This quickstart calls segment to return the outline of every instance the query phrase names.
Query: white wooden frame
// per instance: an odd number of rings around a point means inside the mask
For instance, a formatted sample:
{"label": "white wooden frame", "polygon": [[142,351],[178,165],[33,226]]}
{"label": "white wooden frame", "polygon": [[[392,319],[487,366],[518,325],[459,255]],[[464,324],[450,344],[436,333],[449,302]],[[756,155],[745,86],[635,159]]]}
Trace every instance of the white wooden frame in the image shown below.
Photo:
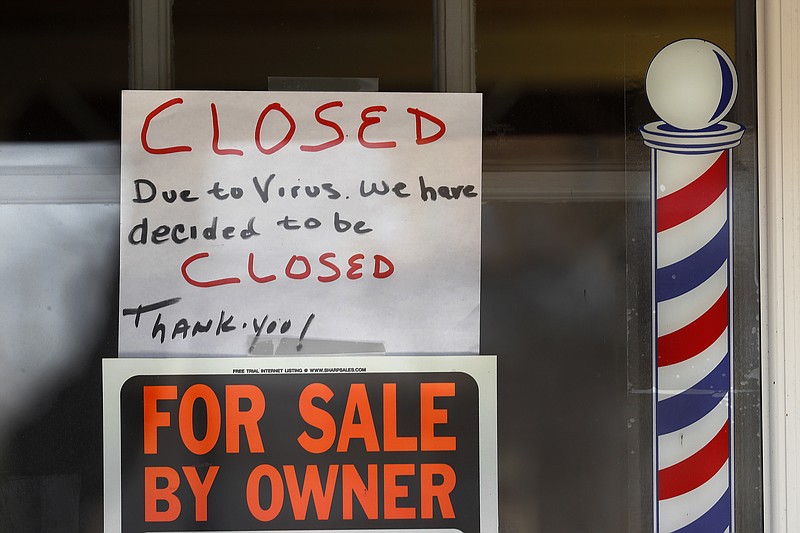
{"label": "white wooden frame", "polygon": [[788,533],[800,530],[800,420],[800,378],[798,360],[800,325],[800,200],[800,15],[800,0],[761,0],[758,4],[759,155],[760,221],[762,269],[762,317],[763,413],[765,512],[765,532]]}

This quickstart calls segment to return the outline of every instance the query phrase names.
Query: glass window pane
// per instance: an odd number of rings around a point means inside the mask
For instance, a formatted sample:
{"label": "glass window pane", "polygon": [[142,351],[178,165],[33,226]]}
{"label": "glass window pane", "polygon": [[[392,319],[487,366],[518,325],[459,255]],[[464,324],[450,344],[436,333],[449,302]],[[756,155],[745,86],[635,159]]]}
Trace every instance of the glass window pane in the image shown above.
{"label": "glass window pane", "polygon": [[484,95],[484,234],[482,289],[482,351],[499,354],[499,438],[501,531],[644,531],[653,527],[653,366],[652,362],[650,156],[638,128],[657,119],[644,93],[644,79],[649,63],[660,49],[678,39],[694,37],[712,41],[728,52],[740,70],[739,102],[727,118],[748,128],[742,145],[733,150],[734,256],[734,328],[736,411],[736,453],[737,527],[757,531],[761,524],[760,493],[758,322],[756,187],[753,44],[749,36],[754,32],[754,3],[723,0],[703,3],[625,0],[601,3],[578,0],[559,2],[477,1],[477,87]]}
{"label": "glass window pane", "polygon": [[128,67],[128,11],[126,2],[95,1],[71,3],[50,0],[42,2],[21,2],[5,3],[0,9],[0,71],[4,73],[0,85],[0,141],[49,141],[118,139],[120,119],[119,92],[127,85]]}
{"label": "glass window pane", "polygon": [[615,202],[528,203],[524,202],[490,203],[484,207],[482,289],[482,351],[498,354],[498,421],[500,489],[500,531],[625,531],[627,448],[625,334],[625,203]]}
{"label": "glass window pane", "polygon": [[[476,0],[476,84],[484,99],[484,179],[481,350],[498,355],[500,532],[647,531],[653,527],[653,402],[650,155],[638,128],[656,119],[644,93],[644,76],[651,59],[662,47],[679,38],[702,37],[724,48],[739,67],[739,99],[727,120],[744,124],[748,132],[733,154],[734,325],[737,531],[758,531],[761,525],[759,308],[754,71],[754,2],[750,0],[662,0],[564,1]],[[118,205],[113,197],[118,179],[119,91],[128,84],[128,3],[94,1],[77,5],[49,1],[0,7],[0,67],[8,74],[0,84],[0,179],[7,189],[0,199],[0,239],[8,255],[0,268],[0,285],[7,287],[0,315],[0,531],[103,531],[100,359],[117,354]],[[175,85],[180,89],[266,90],[269,78],[377,78],[382,91],[434,91],[434,2],[271,2],[174,0],[172,21]]]}
{"label": "glass window pane", "polygon": [[321,0],[306,0],[290,2],[254,2],[238,0],[224,2],[177,0],[173,11],[176,87],[187,89],[211,89],[266,90],[268,77],[338,77],[379,78],[380,91],[428,91],[433,89],[433,10],[430,2],[328,2]]}
{"label": "glass window pane", "polygon": [[67,533],[103,531],[101,358],[116,354],[116,312],[118,268],[118,208],[120,92],[128,83],[128,2],[91,1],[76,3],[49,1],[4,3],[0,9],[0,197],[0,241],[3,247],[0,280],[3,290],[0,311],[0,531],[59,531]]}
{"label": "glass window pane", "polygon": [[654,0],[643,2],[620,0],[599,3],[586,0],[568,0],[561,2],[527,2],[519,0],[477,1],[477,88],[484,96],[484,167],[488,170],[499,170],[513,163],[532,165],[558,164],[560,168],[602,164],[623,168],[624,134],[636,134],[638,126],[626,123],[627,104],[640,93],[648,63],[661,47],[680,38],[698,36],[716,43],[735,57],[735,10],[731,0],[715,0],[699,5],[695,2]]}

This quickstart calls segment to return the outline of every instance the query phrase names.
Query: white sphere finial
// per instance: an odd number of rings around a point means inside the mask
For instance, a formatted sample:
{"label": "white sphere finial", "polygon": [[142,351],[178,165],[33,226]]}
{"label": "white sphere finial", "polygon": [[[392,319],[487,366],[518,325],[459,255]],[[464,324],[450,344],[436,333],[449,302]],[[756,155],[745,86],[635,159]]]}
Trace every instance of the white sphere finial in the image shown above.
{"label": "white sphere finial", "polygon": [[698,39],[686,39],[672,43],[661,50],[651,62],[646,77],[646,92],[651,106],[663,121],[676,128],[683,130],[703,130],[720,122],[730,110],[735,100],[738,89],[738,80],[734,65],[722,49],[710,42]]}

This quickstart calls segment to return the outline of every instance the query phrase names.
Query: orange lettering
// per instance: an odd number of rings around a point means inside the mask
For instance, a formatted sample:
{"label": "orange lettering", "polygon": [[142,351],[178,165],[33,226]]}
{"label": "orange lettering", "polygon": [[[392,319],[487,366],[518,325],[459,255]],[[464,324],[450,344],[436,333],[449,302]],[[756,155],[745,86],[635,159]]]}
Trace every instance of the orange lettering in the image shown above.
{"label": "orange lettering", "polygon": [[420,395],[421,423],[420,438],[422,451],[456,451],[456,438],[452,436],[435,436],[435,425],[446,424],[448,420],[448,413],[446,409],[436,409],[434,403],[436,397],[455,397],[455,383],[420,383]]}
{"label": "orange lettering", "polygon": [[185,466],[183,470],[195,498],[195,518],[197,522],[207,521],[208,510],[207,501],[209,491],[219,470],[219,466],[210,466],[206,474],[205,479],[201,481],[195,467]]}
{"label": "orange lettering", "polygon": [[[246,490],[246,496],[248,507],[253,517],[262,522],[267,522],[273,520],[281,511],[284,499],[284,487],[281,475],[277,469],[271,465],[267,464],[263,464],[256,467],[251,473],[248,479]],[[261,505],[259,494],[260,490],[260,482],[263,477],[268,477],[271,485],[271,498],[269,507],[265,510]]]}
{"label": "orange lettering", "polygon": [[323,490],[319,472],[317,465],[307,465],[304,477],[303,487],[300,489],[294,465],[287,465],[283,466],[286,479],[286,485],[293,511],[296,520],[305,520],[310,500],[313,496],[315,512],[319,520],[328,520],[338,474],[339,465],[329,465],[325,489]]}
{"label": "orange lettering", "polygon": [[322,432],[321,436],[317,438],[311,437],[306,430],[297,438],[298,443],[307,451],[316,454],[323,453],[330,449],[336,439],[336,425],[332,416],[326,411],[313,404],[313,398],[320,398],[326,403],[330,401],[334,394],[328,386],[320,383],[313,383],[306,386],[299,397],[299,411],[304,421]]}
{"label": "orange lettering", "polygon": [[144,414],[143,416],[144,454],[154,454],[158,453],[157,439],[157,427],[167,427],[171,424],[169,412],[160,412],[157,408],[157,402],[160,400],[177,400],[177,386],[143,386],[143,392]]}
{"label": "orange lettering", "polygon": [[383,451],[417,451],[417,438],[411,436],[401,437],[397,436],[397,385],[394,383],[385,383],[383,386],[383,421],[384,425],[383,438]]}
{"label": "orange lettering", "polygon": [[355,465],[349,464],[342,465],[342,493],[343,516],[345,520],[353,520],[353,497],[355,494],[368,520],[378,520],[378,464],[367,464],[367,477],[369,481],[365,484],[356,469]]}
{"label": "orange lettering", "polygon": [[[180,483],[178,472],[169,467],[145,467],[144,476],[145,522],[170,522],[175,520],[179,517],[181,510],[181,505],[179,500],[174,494]],[[161,512],[157,509],[157,501],[167,501],[167,509]],[[158,479],[167,479],[166,487],[158,488]]]}
{"label": "orange lettering", "polygon": [[[350,388],[343,418],[340,436],[337,448],[337,452],[348,452],[350,439],[363,439],[367,452],[376,452],[380,450],[365,384],[353,383]],[[359,422],[355,421],[357,411]]]}
{"label": "orange lettering", "polygon": [[[265,449],[258,425],[258,421],[263,417],[265,410],[265,399],[261,390],[257,386],[244,384],[246,385],[226,385],[226,453],[239,453],[240,445],[240,427],[244,428],[250,453],[264,453]],[[250,410],[240,410],[240,403],[242,399],[247,399],[250,403]]]}
{"label": "orange lettering", "polygon": [[[421,518],[426,519],[433,519],[433,500],[437,498],[443,519],[454,519],[455,515],[450,497],[450,494],[456,486],[456,474],[452,467],[446,464],[422,464],[420,467],[421,489]],[[442,476],[442,482],[439,484],[434,484],[434,475]]]}
{"label": "orange lettering", "polygon": [[414,475],[415,471],[415,464],[386,464],[384,467],[384,519],[412,519],[416,518],[416,510],[412,507],[397,507],[397,498],[408,498],[408,486],[397,484],[397,477]]}
{"label": "orange lettering", "polygon": [[[214,392],[207,384],[195,384],[188,388],[181,399],[179,413],[179,427],[181,437],[187,449],[197,455],[202,455],[211,451],[219,438],[221,427],[221,412],[218,400]],[[202,399],[206,406],[207,420],[205,437],[198,441],[195,435],[193,421],[194,405],[197,399]]]}

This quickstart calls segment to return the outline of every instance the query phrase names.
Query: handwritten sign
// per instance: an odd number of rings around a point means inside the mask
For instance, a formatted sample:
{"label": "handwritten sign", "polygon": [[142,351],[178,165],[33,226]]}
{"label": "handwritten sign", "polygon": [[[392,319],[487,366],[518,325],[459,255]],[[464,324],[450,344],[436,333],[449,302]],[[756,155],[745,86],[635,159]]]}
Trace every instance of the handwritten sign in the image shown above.
{"label": "handwritten sign", "polygon": [[123,93],[121,220],[120,354],[246,354],[254,338],[272,335],[286,338],[384,342],[388,353],[478,353],[479,337],[481,106],[480,95],[371,93],[192,92],[128,91]]}
{"label": "handwritten sign", "polygon": [[490,356],[414,357],[229,358],[113,359],[104,360],[105,528],[107,532],[141,533],[149,531],[427,531],[496,532],[497,526],[496,359]]}

